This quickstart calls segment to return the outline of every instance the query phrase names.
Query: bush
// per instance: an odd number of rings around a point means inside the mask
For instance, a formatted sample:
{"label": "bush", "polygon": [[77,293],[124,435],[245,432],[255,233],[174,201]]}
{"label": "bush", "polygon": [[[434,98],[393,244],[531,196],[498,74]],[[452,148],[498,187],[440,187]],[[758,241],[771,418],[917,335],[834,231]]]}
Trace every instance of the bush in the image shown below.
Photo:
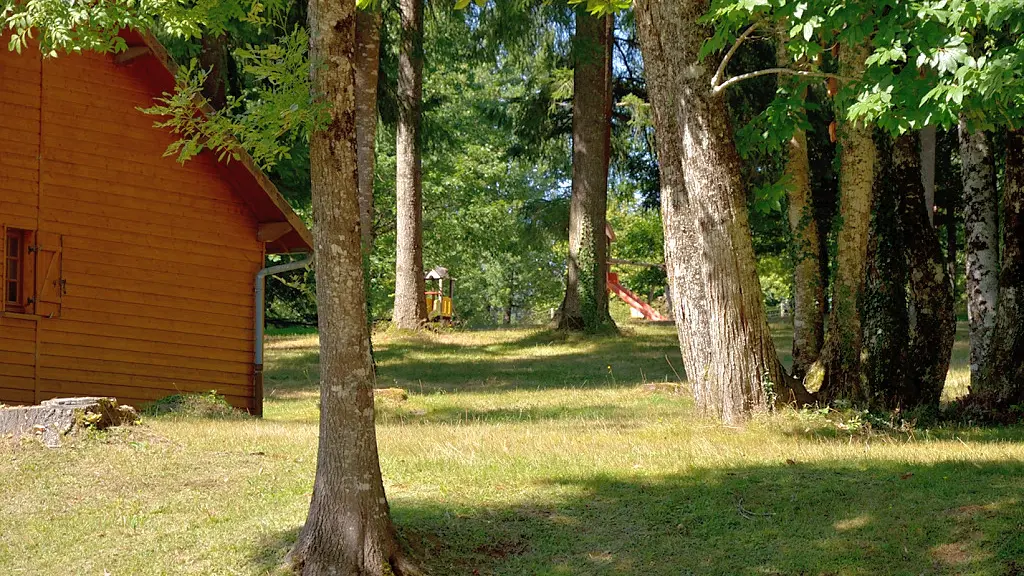
{"label": "bush", "polygon": [[185,393],[168,396],[154,402],[146,408],[145,413],[150,416],[175,415],[190,417],[209,418],[244,418],[247,414],[231,406],[222,395],[218,395],[215,390],[204,393]]}

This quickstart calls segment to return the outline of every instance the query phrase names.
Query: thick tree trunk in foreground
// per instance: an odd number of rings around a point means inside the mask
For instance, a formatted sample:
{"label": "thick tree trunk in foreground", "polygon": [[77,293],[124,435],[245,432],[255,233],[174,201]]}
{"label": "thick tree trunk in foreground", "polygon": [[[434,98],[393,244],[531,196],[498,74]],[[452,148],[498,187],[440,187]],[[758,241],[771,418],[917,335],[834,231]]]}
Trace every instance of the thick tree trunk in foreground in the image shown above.
{"label": "thick tree trunk in foreground", "polygon": [[399,57],[398,96],[399,117],[397,129],[397,170],[396,279],[393,321],[398,328],[415,330],[420,328],[427,318],[423,257],[422,220],[421,125],[423,51],[423,0],[400,0],[401,24],[401,44]]}
{"label": "thick tree trunk in foreground", "polygon": [[1007,146],[1005,180],[1003,196],[1004,210],[1004,249],[998,295],[997,318],[988,355],[982,368],[980,381],[971,386],[971,401],[995,413],[996,417],[1003,417],[1011,406],[1024,404],[1024,130],[1007,131]]}
{"label": "thick tree trunk in foreground", "polygon": [[900,217],[904,252],[907,264],[908,278],[909,327],[903,390],[897,393],[898,406],[906,407],[938,405],[948,372],[956,325],[952,285],[948,275],[937,232],[929,218],[930,214],[925,187],[917,177],[921,171],[919,161],[924,155],[919,156],[914,135],[907,133],[896,140],[893,158],[893,188],[900,193]]}
{"label": "thick tree trunk in foreground", "polygon": [[[793,362],[792,375],[800,379],[819,356],[824,336],[824,285],[820,263],[821,259],[820,241],[813,200],[807,138],[805,132],[799,128],[795,128],[793,136],[787,144],[787,156],[784,177],[788,182],[788,218],[793,239],[795,257],[794,280],[793,342],[792,349]],[[789,66],[790,60],[785,50],[784,37],[778,43],[779,66]]]}
{"label": "thick tree trunk in foreground", "polygon": [[788,401],[793,393],[774,349],[756,269],[740,165],[723,97],[710,93],[711,70],[699,61],[698,52],[711,31],[697,22],[709,7],[705,0],[637,0],[635,9],[655,121],[661,177],[666,263],[683,360],[700,411],[729,423],[741,421],[750,413],[768,408],[773,395]]}
{"label": "thick tree trunk in foreground", "polygon": [[373,212],[375,157],[375,143],[377,124],[377,95],[380,54],[380,35],[381,15],[379,10],[357,10],[356,23],[356,46],[354,60],[355,76],[356,126],[360,225],[362,250],[367,257],[372,252],[373,238]]}
{"label": "thick tree trunk in foreground", "polygon": [[599,17],[588,14],[584,8],[576,10],[576,30],[573,47],[574,55],[573,138],[573,171],[569,226],[569,248],[566,290],[558,321],[558,328],[592,332],[614,325],[609,313],[606,278],[607,270],[607,239],[605,231],[611,126],[611,16]]}
{"label": "thick tree trunk in foreground", "polygon": [[[907,283],[907,268],[903,248],[904,239],[900,225],[900,197],[904,192],[894,186],[896,171],[907,168],[893,163],[891,139],[886,134],[878,137],[878,157],[875,163],[874,191],[870,221],[864,291],[860,304],[863,345],[861,357],[865,396],[869,406],[888,408],[896,406],[904,377],[906,345],[908,340]],[[912,172],[913,178],[920,178],[920,172]]]}
{"label": "thick tree trunk in foreground", "polygon": [[[864,287],[874,165],[876,156],[871,127],[842,121],[839,128],[840,158],[840,208],[841,227],[838,234],[837,271],[833,287],[832,308],[821,358],[808,374],[808,383],[820,382],[819,399],[827,403],[841,398],[856,403],[867,402],[861,374],[860,359],[862,344],[862,332],[859,306]],[[839,59],[839,74],[845,77],[857,78],[862,74],[864,63],[871,51],[866,45],[842,46]]]}
{"label": "thick tree trunk in foreground", "polygon": [[316,267],[321,359],[321,411],[317,465],[308,519],[286,561],[306,575],[381,576],[403,571],[382,482],[375,435],[373,401],[374,374],[371,360],[363,280],[351,272],[361,265],[355,133],[354,70],[355,3],[311,0],[309,10],[312,60],[325,63],[325,68],[313,68],[315,91],[332,105],[329,127],[312,135],[310,150],[315,249],[321,256]]}
{"label": "thick tree trunk in foreground", "polygon": [[999,283],[998,238],[998,201],[994,160],[988,136],[982,131],[971,131],[962,119],[960,125],[961,159],[963,173],[966,270],[966,283],[971,352],[970,356],[971,384],[978,381],[981,367],[986,359],[995,323]]}

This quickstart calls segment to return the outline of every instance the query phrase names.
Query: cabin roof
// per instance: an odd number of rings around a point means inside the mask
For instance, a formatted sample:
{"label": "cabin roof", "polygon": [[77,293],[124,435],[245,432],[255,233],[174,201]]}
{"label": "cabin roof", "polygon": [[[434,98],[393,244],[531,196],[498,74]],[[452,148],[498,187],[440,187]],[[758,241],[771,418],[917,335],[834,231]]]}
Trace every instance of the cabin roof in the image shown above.
{"label": "cabin roof", "polygon": [[[237,158],[227,162],[217,162],[218,168],[227,178],[235,192],[248,204],[260,226],[259,235],[265,243],[267,253],[313,252],[313,239],[309,230],[276,187],[257,165],[250,155],[239,144],[235,151]],[[130,51],[114,56],[124,70],[140,75],[151,88],[155,96],[174,90],[175,79],[178,68],[163,46],[152,34],[135,31],[124,31],[120,34],[127,42]],[[210,114],[214,111],[205,103],[200,107],[204,114]]]}

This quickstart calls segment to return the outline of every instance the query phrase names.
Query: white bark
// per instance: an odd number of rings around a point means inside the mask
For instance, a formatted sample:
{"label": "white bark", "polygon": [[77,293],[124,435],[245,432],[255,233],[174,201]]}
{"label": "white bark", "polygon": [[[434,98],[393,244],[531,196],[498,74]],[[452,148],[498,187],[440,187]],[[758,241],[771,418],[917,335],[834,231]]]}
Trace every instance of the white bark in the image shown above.
{"label": "white bark", "polygon": [[964,193],[964,214],[966,241],[965,245],[968,312],[971,350],[970,356],[971,382],[978,382],[981,367],[987,356],[995,323],[999,283],[998,222],[998,202],[994,161],[988,136],[982,131],[970,130],[963,119],[960,124],[961,155]]}

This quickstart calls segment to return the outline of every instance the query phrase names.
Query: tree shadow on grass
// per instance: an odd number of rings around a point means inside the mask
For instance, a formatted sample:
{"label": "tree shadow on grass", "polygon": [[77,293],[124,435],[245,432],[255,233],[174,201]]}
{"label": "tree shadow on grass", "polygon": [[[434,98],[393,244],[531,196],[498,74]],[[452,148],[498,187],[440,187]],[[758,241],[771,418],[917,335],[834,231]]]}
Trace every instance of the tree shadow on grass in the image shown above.
{"label": "tree shadow on grass", "polygon": [[[763,575],[976,574],[998,576],[1024,575],[1024,465],[1020,462],[942,462],[930,465],[912,465],[883,461],[859,461],[711,469],[669,476],[553,478],[552,500],[511,506],[447,506],[442,499],[404,500],[400,491],[392,494],[392,514],[412,555],[432,576],[469,574],[496,575]],[[253,566],[263,569],[276,565],[295,532],[291,530],[254,544]]]}
{"label": "tree shadow on grass", "polygon": [[398,423],[403,425],[415,423],[438,423],[456,425],[483,424],[522,424],[526,425],[542,421],[587,421],[600,420],[612,423],[627,423],[631,427],[639,427],[646,424],[637,421],[635,409],[609,404],[578,406],[535,406],[485,409],[473,409],[450,406],[433,407],[428,410],[411,409],[401,404],[387,403],[377,403],[376,410],[378,423]]}
{"label": "tree shadow on grass", "polygon": [[[416,393],[467,391],[476,392],[497,392],[516,389],[599,388],[631,387],[650,382],[676,381],[684,376],[678,346],[674,334],[639,337],[635,336],[608,336],[581,338],[553,331],[533,331],[518,339],[476,346],[439,342],[426,336],[395,339],[376,349],[379,387],[397,386]],[[314,391],[319,383],[319,354],[314,349],[283,354],[268,363],[264,384],[269,397]],[[568,341],[577,346],[577,350],[564,346]]]}

